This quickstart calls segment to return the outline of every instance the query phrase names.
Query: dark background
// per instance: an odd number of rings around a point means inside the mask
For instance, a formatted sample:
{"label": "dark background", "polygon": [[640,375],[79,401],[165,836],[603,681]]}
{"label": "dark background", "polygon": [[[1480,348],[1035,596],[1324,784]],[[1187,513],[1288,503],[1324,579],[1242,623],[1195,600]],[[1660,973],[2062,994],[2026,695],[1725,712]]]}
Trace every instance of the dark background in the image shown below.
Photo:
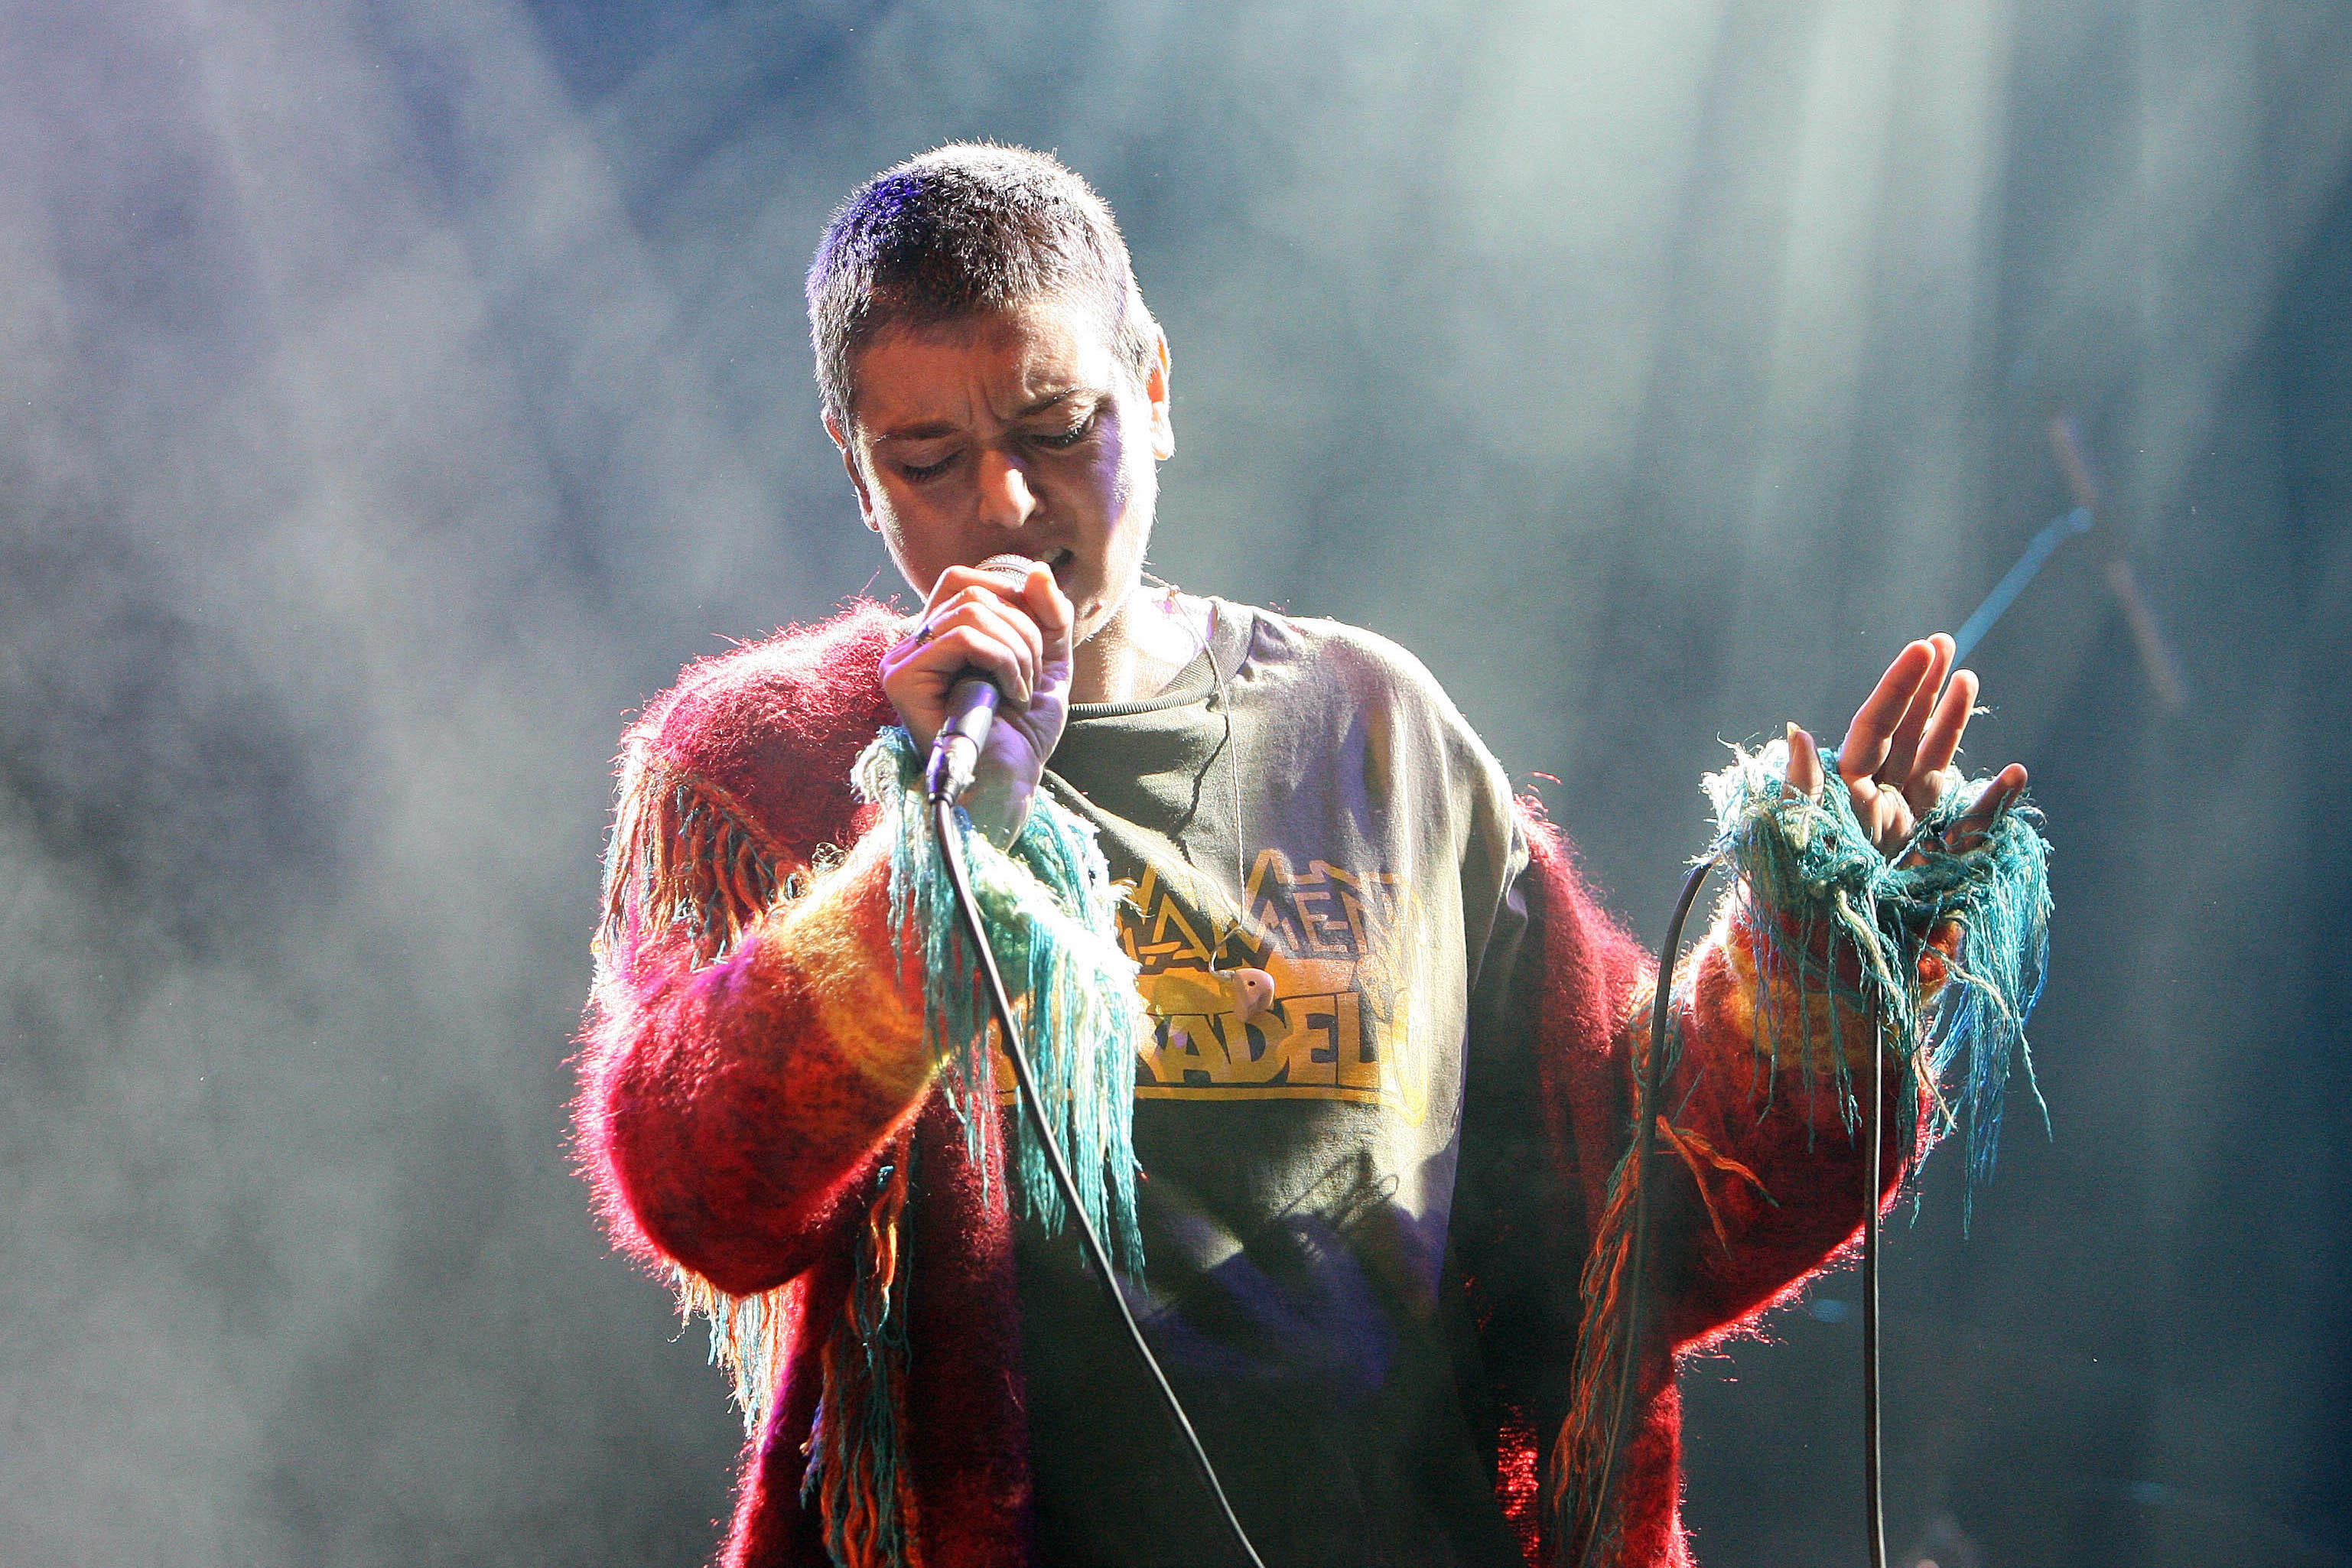
{"label": "dark background", "polygon": [[[942,139],[983,135],[1057,149],[1111,199],[1175,350],[1179,455],[1165,468],[1158,569],[1191,587],[1362,622],[1420,651],[1519,777],[1535,774],[1622,910],[1653,939],[1703,823],[1697,775],[1790,717],[1831,735],[1904,637],[1961,620],[2070,496],[2046,431],[2069,413],[2098,472],[2099,510],[1982,644],[1979,762],[2027,761],[2056,841],[2057,950],[2032,1040],[2055,1137],[2015,1098],[2001,1171],[1964,1239],[1948,1156],[1889,1246],[1891,1528],[1906,1566],[2352,1563],[2343,953],[2352,938],[2345,673],[2352,621],[2352,19],[2343,6],[2158,0],[1696,0],[1349,5],[549,3],[473,0],[55,0],[8,7],[0,35],[0,1564],[693,1564],[712,1544],[740,1433],[696,1334],[599,1241],[564,1152],[564,1102],[616,731],[685,659],[824,608],[887,571],[817,427],[797,285],[820,223],[859,178]],[[1861,1562],[1852,1278],[1831,1278],[1759,1342],[1690,1373],[1690,1512],[1706,1568]],[[2126,561],[2163,641],[2153,664],[2121,610],[2107,563]]]}

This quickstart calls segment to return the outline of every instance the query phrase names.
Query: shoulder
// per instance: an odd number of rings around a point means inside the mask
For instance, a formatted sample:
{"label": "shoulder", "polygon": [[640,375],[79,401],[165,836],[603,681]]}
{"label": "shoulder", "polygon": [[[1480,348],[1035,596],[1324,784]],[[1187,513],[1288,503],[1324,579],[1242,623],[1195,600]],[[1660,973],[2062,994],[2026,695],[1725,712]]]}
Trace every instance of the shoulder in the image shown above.
{"label": "shoulder", "polygon": [[1359,757],[1381,793],[1390,794],[1409,776],[1444,792],[1455,816],[1475,836],[1506,847],[1512,837],[1515,805],[1506,771],[1433,673],[1413,653],[1388,637],[1336,620],[1299,616],[1256,609],[1247,669],[1281,689],[1307,744],[1319,735],[1340,754]]}
{"label": "shoulder", "polygon": [[903,618],[881,604],[860,600],[823,622],[790,628],[688,666],[674,687],[651,701],[622,738],[623,787],[689,785],[794,847],[823,841],[850,812],[849,772],[858,753],[895,716],[880,687],[878,659],[903,632]]}
{"label": "shoulder", "polygon": [[1479,737],[1431,670],[1405,647],[1378,633],[1336,620],[1297,616],[1260,609],[1255,611],[1249,662],[1258,672],[1320,698],[1340,722],[1378,722],[1391,733],[1433,745],[1475,771],[1500,770]]}
{"label": "shoulder", "polygon": [[1251,611],[1255,623],[1249,658],[1263,665],[1286,665],[1314,671],[1320,679],[1334,683],[1340,694],[1360,701],[1399,703],[1441,710],[1460,722],[1460,714],[1429,669],[1403,646],[1375,632],[1334,619],[1297,616],[1259,607]]}

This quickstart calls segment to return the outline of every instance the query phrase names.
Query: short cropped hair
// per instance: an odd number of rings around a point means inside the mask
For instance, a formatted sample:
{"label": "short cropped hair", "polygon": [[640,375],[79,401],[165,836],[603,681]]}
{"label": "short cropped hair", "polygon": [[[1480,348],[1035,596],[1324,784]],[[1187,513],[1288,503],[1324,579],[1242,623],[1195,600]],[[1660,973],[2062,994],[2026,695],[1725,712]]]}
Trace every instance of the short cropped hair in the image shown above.
{"label": "short cropped hair", "polygon": [[1110,334],[1115,353],[1142,381],[1157,358],[1158,327],[1143,303],[1126,246],[1109,207],[1083,178],[1048,153],[989,143],[953,143],[919,155],[874,176],[840,205],[824,230],[806,279],[806,298],[824,414],[846,429],[854,408],[851,366],[857,353],[887,327],[923,328],[1039,300],[1065,299],[1095,306]]}

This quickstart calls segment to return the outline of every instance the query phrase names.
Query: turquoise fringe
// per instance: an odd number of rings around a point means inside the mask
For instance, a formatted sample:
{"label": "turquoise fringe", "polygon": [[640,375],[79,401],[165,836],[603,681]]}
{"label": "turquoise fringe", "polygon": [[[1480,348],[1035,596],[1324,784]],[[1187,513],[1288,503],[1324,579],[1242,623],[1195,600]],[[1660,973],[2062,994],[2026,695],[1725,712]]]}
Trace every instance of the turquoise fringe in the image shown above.
{"label": "turquoise fringe", "polygon": [[[893,1215],[897,1255],[887,1267],[874,1255],[872,1229],[862,1238],[846,1314],[827,1348],[824,1386],[813,1418],[810,1459],[801,1486],[803,1503],[820,1502],[828,1553],[836,1564],[907,1563],[907,1524],[902,1507],[904,1457],[899,1433],[909,1347],[904,1294],[912,1258],[908,1237]],[[887,1161],[876,1173],[877,1201],[903,1173]],[[912,1165],[912,1140],[902,1145],[902,1158]]]}
{"label": "turquoise fringe", "polygon": [[[1781,1087],[1782,1053],[1769,997],[1776,987],[1793,999],[1800,1033],[1822,1021],[1841,1046],[1850,1013],[1868,1018],[1879,1050],[1895,1045],[1899,1146],[1914,1145],[1923,1086],[1932,1105],[1930,1140],[1962,1131],[1968,1148],[1962,1212],[1965,1230],[1977,1183],[1990,1177],[2011,1061],[2032,1072],[2023,1028],[2042,984],[2051,907],[2039,814],[2021,801],[2005,809],[1976,849],[1955,855],[1940,840],[1981,786],[1955,786],[1893,856],[1882,855],[1863,831],[1845,790],[1832,784],[1819,803],[1784,792],[1785,746],[1753,752],[1734,747],[1732,765],[1705,781],[1716,808],[1717,836],[1699,861],[1719,860],[1737,875],[1727,901],[1754,937],[1759,986],[1753,1094],[1760,1120]],[[1573,1501],[1575,1528],[1595,1532],[1586,1552],[1595,1562],[1615,1562],[1622,1517],[1595,1518],[1618,1415],[1602,1404],[1608,1381],[1622,1363],[1632,1294],[1645,1284],[1627,1272],[1636,1244],[1631,1222],[1641,1180],[1633,1140],[1612,1173],[1599,1233],[1579,1284],[1587,1311],[1573,1363],[1571,1404],[1555,1449],[1554,1502]],[[1933,1002],[1923,995],[1917,973],[1931,933],[1947,918],[1964,926],[1962,952]],[[1860,1136],[1864,1121],[1843,1048],[1830,1052],[1830,1086],[1849,1136]],[[1682,1052],[1679,1005],[1672,1009],[1657,1081],[1669,1080]],[[1805,1094],[1822,1089],[1815,1054],[1799,1039]],[[1648,1032],[1639,1018],[1634,1068],[1643,1072]],[[1834,755],[1824,752],[1825,774],[1834,781]],[[1656,1108],[1670,1124],[1675,1109]]]}
{"label": "turquoise fringe", "polygon": [[[1906,1147],[1916,1134],[1920,1085],[1929,1088],[1932,1140],[1958,1131],[1965,1141],[1964,1227],[1977,1185],[1992,1174],[2011,1063],[2021,1065],[2040,1105],[2024,1028],[2046,973],[2051,900],[2040,813],[2021,801],[2004,809],[1979,847],[1960,855],[1945,849],[1941,836],[1964,812],[1983,783],[1954,786],[1922,819],[1902,852],[1883,856],[1869,841],[1836,779],[1834,752],[1822,753],[1828,786],[1818,803],[1783,791],[1786,749],[1777,745],[1754,753],[1735,747],[1733,765],[1706,778],[1718,828],[1710,850],[1736,870],[1766,973],[1793,976],[1803,1018],[1820,1000],[1835,1022],[1846,1008],[1864,1008],[1874,1018],[1881,1041],[1901,1041],[1900,1134]],[[1916,975],[1928,934],[1946,918],[1965,928],[1963,951],[1933,1005],[1923,1002]],[[1837,1055],[1834,1085],[1850,1131],[1861,1119],[1842,1053]],[[1779,1064],[1774,1041],[1758,1040],[1768,1071]],[[1842,964],[1863,978],[1859,990],[1837,978]]]}
{"label": "turquoise fringe", "polygon": [[[1144,1257],[1136,1215],[1132,1120],[1136,1061],[1150,1033],[1132,963],[1117,942],[1116,892],[1090,826],[1040,795],[1011,850],[1000,851],[957,813],[977,899],[1023,1031],[1051,1126],[1070,1162],[1081,1201],[1118,1268],[1139,1276]],[[898,952],[898,963],[919,962],[926,983],[926,1037],[943,1065],[941,1081],[965,1128],[968,1150],[980,1162],[998,1126],[988,997],[966,940],[920,788],[921,758],[903,728],[886,728],[860,758],[854,774],[861,795],[881,806],[893,846],[890,886],[894,931],[920,934],[921,952]],[[1007,1163],[1016,1208],[1055,1235],[1066,1222],[1062,1199],[1030,1121],[1019,1115]]]}
{"label": "turquoise fringe", "polygon": [[[1144,1259],[1135,1208],[1132,1121],[1135,1062],[1149,1033],[1132,964],[1118,943],[1113,885],[1089,826],[1042,797],[1009,851],[999,851],[956,813],[974,894],[1021,1026],[1048,1121],[1070,1163],[1080,1201],[1120,1269],[1139,1276]],[[877,1213],[860,1237],[850,1305],[830,1339],[802,1497],[823,1505],[828,1554],[844,1568],[905,1564],[908,1542],[900,1495],[905,1468],[901,1426],[908,1354],[906,1301],[911,1264],[898,1215]],[[859,758],[852,777],[861,797],[877,805],[889,849],[894,962],[922,966],[925,1039],[940,1065],[940,1086],[963,1123],[968,1155],[985,1172],[999,1123],[989,998],[964,930],[920,787],[921,758],[903,728],[886,728]],[[1018,1115],[1008,1159],[1010,1202],[1054,1235],[1066,1225],[1066,1209],[1031,1122]],[[905,1204],[908,1174],[886,1164],[877,1173],[876,1203]]]}

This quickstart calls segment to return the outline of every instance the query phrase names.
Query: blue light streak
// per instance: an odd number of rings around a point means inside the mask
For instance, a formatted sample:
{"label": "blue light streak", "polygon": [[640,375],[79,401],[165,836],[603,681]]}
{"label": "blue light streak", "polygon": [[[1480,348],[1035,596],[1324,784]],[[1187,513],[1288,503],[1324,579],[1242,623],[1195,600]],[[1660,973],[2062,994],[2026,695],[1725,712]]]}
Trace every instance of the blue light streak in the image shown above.
{"label": "blue light streak", "polygon": [[2095,521],[2091,510],[2079,506],[2046,524],[2034,537],[2016,563],[1958,631],[1956,659],[1964,658],[2031,582],[2066,537],[2086,531]]}

